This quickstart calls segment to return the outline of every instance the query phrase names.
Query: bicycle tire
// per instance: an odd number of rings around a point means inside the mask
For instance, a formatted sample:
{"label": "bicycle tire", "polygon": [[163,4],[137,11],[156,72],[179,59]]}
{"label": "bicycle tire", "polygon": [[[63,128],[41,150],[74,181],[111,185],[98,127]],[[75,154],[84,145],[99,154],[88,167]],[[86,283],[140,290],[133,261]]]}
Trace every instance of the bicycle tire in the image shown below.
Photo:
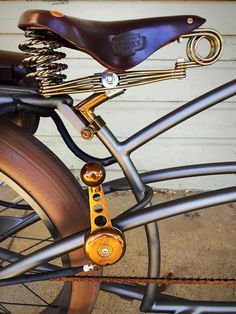
{"label": "bicycle tire", "polygon": [[[37,213],[43,221],[47,219],[54,227],[60,238],[64,238],[89,226],[89,212],[85,195],[80,185],[75,178],[62,162],[44,145],[34,137],[13,124],[1,119],[0,124],[0,171],[13,181],[20,187],[29,194],[31,198],[39,204],[41,211]],[[74,283],[67,287],[69,298],[68,306],[62,313],[79,313],[84,314],[91,313],[97,298],[99,288],[99,284],[93,283]],[[83,249],[72,251],[68,256],[69,262],[71,266],[77,266],[86,263],[84,255]],[[92,274],[99,274],[97,271]]]}

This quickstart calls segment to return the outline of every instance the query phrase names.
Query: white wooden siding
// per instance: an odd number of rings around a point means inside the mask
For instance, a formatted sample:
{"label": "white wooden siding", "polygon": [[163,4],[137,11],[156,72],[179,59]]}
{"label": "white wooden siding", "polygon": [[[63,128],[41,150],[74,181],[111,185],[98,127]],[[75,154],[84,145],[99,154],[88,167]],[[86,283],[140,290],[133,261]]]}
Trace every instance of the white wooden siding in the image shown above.
{"label": "white wooden siding", "polygon": [[[65,14],[82,18],[104,20],[126,19],[184,14],[199,15],[208,20],[203,27],[214,28],[223,34],[225,43],[224,51],[220,61],[209,67],[189,70],[186,80],[172,80],[129,90],[122,96],[101,106],[98,110],[118,139],[123,140],[133,133],[159,117],[195,97],[236,77],[236,1],[69,1],[62,3],[62,1],[0,1],[0,49],[9,50],[16,50],[18,44],[23,38],[22,32],[17,29],[17,22],[22,12],[28,9],[41,9],[58,10]],[[144,171],[181,165],[215,161],[236,161],[236,96],[202,113],[160,136],[144,146],[131,156],[140,171]],[[58,134],[54,125],[49,119],[42,119],[37,137],[45,143],[77,174],[82,164],[64,145]],[[70,70],[67,77],[77,77],[105,70],[102,66],[85,54],[77,51],[67,49],[67,60]],[[136,68],[143,69],[153,69],[173,67],[176,58],[184,52],[184,45],[175,43],[161,49]],[[164,182],[157,185],[159,187],[208,189],[235,184],[236,175],[213,178],[188,179],[182,182],[178,181],[172,183]],[[69,126],[70,132],[77,143],[89,153],[100,156],[109,155],[96,138],[90,142],[84,142],[73,128]],[[108,168],[108,178],[120,177],[121,173],[118,167],[115,165]],[[81,100],[86,95],[75,95],[75,102]]]}

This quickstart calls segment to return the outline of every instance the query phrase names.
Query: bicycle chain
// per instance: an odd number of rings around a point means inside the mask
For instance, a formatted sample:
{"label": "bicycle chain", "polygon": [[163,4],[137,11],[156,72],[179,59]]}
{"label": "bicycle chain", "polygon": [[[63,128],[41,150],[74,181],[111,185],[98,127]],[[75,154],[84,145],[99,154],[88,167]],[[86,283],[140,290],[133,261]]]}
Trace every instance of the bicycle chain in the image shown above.
{"label": "bicycle chain", "polygon": [[92,282],[119,283],[142,284],[147,284],[154,283],[159,285],[180,284],[198,284],[219,285],[236,285],[236,278],[201,278],[197,277],[195,278],[173,277],[168,276],[166,277],[143,277],[127,276],[129,277],[121,276],[87,276],[81,275],[83,276],[78,276],[60,277],[51,280],[55,281],[84,282]]}

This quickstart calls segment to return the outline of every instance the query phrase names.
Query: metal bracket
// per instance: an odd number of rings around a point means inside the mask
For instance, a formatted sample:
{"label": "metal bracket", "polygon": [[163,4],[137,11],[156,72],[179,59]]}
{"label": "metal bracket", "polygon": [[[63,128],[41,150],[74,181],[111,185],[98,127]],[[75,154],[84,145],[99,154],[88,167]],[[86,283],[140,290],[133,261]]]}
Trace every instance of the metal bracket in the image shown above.
{"label": "metal bracket", "polygon": [[81,134],[84,139],[88,140],[92,139],[93,135],[97,132],[105,125],[105,121],[99,116],[95,116],[94,109],[109,99],[113,98],[120,95],[120,94],[124,93],[124,90],[113,90],[108,92],[96,93],[91,95],[81,102],[74,108],[76,113],[80,115],[85,119],[88,124],[88,125],[81,130]]}

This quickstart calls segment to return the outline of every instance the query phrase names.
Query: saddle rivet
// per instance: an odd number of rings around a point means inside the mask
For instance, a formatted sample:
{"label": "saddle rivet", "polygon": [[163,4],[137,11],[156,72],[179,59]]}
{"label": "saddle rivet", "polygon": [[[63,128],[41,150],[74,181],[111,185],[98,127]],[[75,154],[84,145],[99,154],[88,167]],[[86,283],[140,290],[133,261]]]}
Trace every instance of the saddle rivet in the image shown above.
{"label": "saddle rivet", "polygon": [[189,24],[193,24],[193,18],[191,17],[190,16],[187,20],[188,25]]}

